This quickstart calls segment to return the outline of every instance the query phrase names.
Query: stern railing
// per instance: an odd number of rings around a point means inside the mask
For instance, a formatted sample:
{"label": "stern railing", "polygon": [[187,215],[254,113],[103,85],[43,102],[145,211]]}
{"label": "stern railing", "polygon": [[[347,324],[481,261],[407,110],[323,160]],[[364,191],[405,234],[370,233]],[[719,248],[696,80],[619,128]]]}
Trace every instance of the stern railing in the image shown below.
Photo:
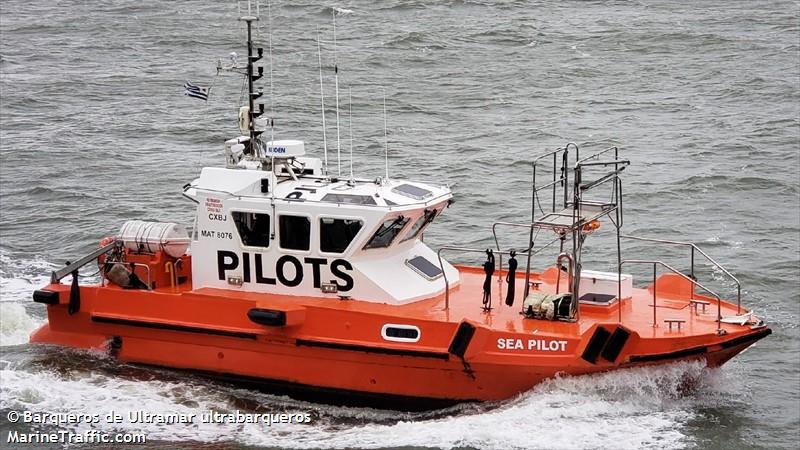
{"label": "stern railing", "polygon": [[723,331],[721,327],[721,297],[715,292],[666,263],[659,260],[625,260],[620,263],[620,266],[627,264],[652,264],[653,268],[653,281],[652,285],[653,297],[653,326],[657,327],[657,309],[657,266],[659,265],[669,270],[692,284],[702,289],[714,297],[717,301],[718,312],[717,317],[717,333],[721,335]]}
{"label": "stern railing", "polygon": [[690,277],[696,280],[695,271],[695,253],[699,253],[710,263],[726,275],[729,279],[733,281],[737,288],[737,314],[741,314],[741,284],[739,280],[725,268],[702,250],[695,244],[690,242],[661,239],[648,238],[630,235],[620,235],[621,238],[657,243],[680,246],[685,246],[690,248]]}

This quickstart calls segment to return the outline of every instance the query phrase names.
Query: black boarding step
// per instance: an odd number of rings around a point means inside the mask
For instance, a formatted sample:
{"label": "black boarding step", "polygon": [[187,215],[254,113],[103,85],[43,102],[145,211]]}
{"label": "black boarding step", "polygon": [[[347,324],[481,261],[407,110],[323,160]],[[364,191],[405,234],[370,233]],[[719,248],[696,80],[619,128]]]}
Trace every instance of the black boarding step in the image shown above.
{"label": "black boarding step", "polygon": [[603,327],[597,327],[583,353],[581,358],[595,365],[599,356],[600,357],[612,363],[616,361],[624,346],[630,336],[630,332],[622,327],[617,327],[612,334]]}

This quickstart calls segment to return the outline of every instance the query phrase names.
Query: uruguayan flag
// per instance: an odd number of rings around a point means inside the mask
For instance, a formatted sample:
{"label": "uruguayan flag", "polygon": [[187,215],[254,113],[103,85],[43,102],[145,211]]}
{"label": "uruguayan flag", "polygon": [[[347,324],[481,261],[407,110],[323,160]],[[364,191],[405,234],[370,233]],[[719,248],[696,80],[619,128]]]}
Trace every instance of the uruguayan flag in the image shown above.
{"label": "uruguayan flag", "polygon": [[209,87],[204,87],[198,86],[188,81],[184,85],[185,90],[184,94],[191,97],[197,98],[202,100],[207,101],[210,89]]}

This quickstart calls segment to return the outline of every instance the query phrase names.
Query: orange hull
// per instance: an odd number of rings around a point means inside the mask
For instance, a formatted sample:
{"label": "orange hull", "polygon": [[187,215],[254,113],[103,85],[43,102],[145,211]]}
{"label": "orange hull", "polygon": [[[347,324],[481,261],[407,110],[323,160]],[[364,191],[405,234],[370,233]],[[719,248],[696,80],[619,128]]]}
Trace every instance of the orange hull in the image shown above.
{"label": "orange hull", "polygon": [[[281,296],[211,289],[163,288],[151,291],[124,290],[114,286],[81,286],[81,311],[68,315],[69,285],[53,284],[44,289],[58,293],[58,303],[47,306],[49,322],[32,334],[31,341],[72,347],[108,349],[122,361],[206,372],[241,380],[264,382],[291,393],[298,387],[314,390],[322,401],[331,393],[346,393],[346,402],[383,396],[393,403],[380,406],[409,407],[407,400],[446,402],[507,399],[556,374],[577,375],[639,365],[704,358],[710,366],[718,366],[769,333],[769,329],[721,323],[726,334],[717,334],[716,305],[706,313],[689,307],[688,285],[677,276],[663,275],[657,282],[659,315],[685,320],[681,329],[670,330],[664,322],[653,328],[651,290],[634,288],[634,296],[622,302],[622,322],[617,303],[610,306],[580,305],[581,320],[577,323],[525,319],[516,307],[499,306],[489,313],[481,311],[479,294],[483,276],[480,269],[461,267],[462,283],[451,290],[449,310],[445,310],[442,296],[398,307],[357,301]],[[388,323],[412,324],[423,330],[418,343],[389,342],[381,336],[381,327]],[[285,326],[263,326],[248,320],[248,311],[253,308],[281,311],[287,317]],[[536,276],[543,292],[555,292],[554,280],[546,273]],[[608,350],[617,329],[628,335],[618,350]],[[736,314],[736,306],[722,302],[723,316]],[[597,345],[595,336],[613,336]],[[467,337],[460,327],[474,331]],[[602,347],[593,353],[591,346]]]}

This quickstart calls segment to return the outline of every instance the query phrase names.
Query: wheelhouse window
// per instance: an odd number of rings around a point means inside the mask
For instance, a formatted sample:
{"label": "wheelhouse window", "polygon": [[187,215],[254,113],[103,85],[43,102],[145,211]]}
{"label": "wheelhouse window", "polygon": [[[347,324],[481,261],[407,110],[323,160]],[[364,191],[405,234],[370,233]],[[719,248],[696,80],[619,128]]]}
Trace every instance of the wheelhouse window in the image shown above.
{"label": "wheelhouse window", "polygon": [[269,247],[270,225],[270,216],[266,214],[247,212],[233,211],[231,213],[238,233],[243,245],[257,247]]}
{"label": "wheelhouse window", "polygon": [[379,248],[389,247],[396,237],[405,226],[409,220],[409,219],[403,216],[399,216],[393,219],[386,220],[371,238],[365,246],[364,249]]}
{"label": "wheelhouse window", "polygon": [[404,242],[408,240],[416,238],[437,215],[437,210],[430,210],[426,209],[423,214],[413,225],[407,234],[402,241]]}
{"label": "wheelhouse window", "polygon": [[331,253],[342,253],[347,249],[363,226],[363,222],[359,220],[353,219],[325,218],[324,217],[319,219],[320,229],[320,251]]}
{"label": "wheelhouse window", "polygon": [[322,199],[323,202],[340,203],[344,204],[367,205],[377,205],[373,197],[368,195],[358,195],[346,194],[330,193],[325,195]]}
{"label": "wheelhouse window", "polygon": [[281,215],[279,218],[279,231],[280,247],[284,249],[297,250],[309,250],[310,246],[310,222],[309,218],[302,216]]}

